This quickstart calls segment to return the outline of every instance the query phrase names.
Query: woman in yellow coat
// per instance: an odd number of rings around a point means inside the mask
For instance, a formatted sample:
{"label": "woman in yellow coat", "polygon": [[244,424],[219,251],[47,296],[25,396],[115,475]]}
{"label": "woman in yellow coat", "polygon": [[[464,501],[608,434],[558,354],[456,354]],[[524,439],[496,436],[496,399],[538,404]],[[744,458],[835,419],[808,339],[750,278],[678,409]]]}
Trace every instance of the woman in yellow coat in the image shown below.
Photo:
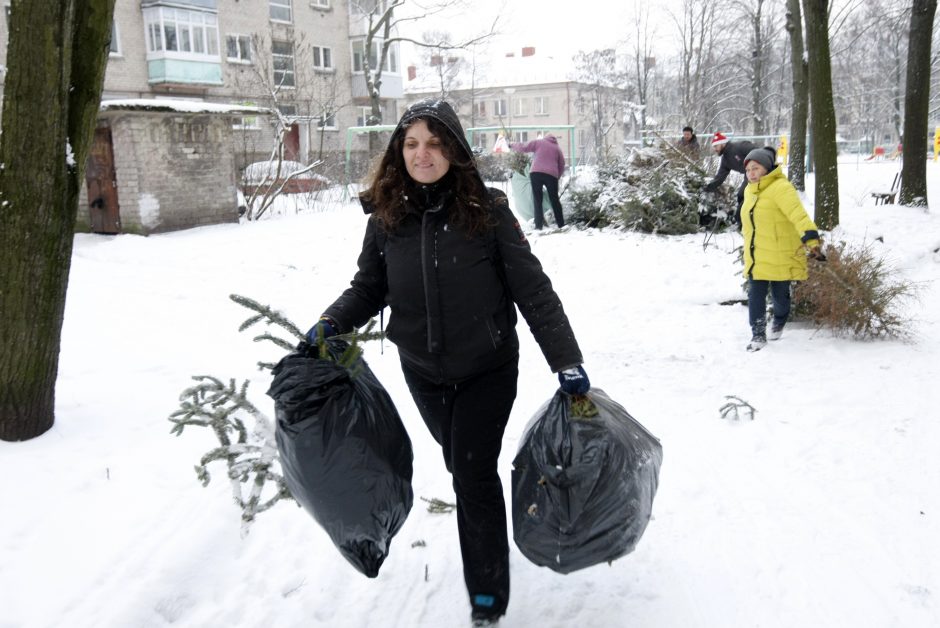
{"label": "woman in yellow coat", "polygon": [[773,318],[770,334],[770,340],[779,340],[790,312],[790,283],[807,279],[807,255],[821,258],[818,229],[804,208],[795,189],[776,165],[776,153],[772,146],[751,150],[745,158],[745,173],[747,180],[741,214],[745,267],[744,274],[748,281],[749,320],[752,331],[752,339],[747,349],[755,352],[767,344],[766,319],[766,299],[769,291],[773,302]]}

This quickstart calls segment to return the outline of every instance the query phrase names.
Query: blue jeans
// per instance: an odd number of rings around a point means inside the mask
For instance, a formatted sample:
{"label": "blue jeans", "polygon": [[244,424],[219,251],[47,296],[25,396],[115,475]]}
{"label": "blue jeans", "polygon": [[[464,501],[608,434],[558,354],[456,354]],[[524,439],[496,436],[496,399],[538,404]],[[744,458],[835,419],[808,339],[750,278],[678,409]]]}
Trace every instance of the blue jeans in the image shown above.
{"label": "blue jeans", "polygon": [[790,313],[791,302],[790,295],[790,281],[773,281],[749,279],[748,286],[748,304],[750,325],[754,334],[764,334],[766,330],[766,304],[768,291],[771,295],[773,304],[773,322],[775,326],[782,326],[787,320]]}

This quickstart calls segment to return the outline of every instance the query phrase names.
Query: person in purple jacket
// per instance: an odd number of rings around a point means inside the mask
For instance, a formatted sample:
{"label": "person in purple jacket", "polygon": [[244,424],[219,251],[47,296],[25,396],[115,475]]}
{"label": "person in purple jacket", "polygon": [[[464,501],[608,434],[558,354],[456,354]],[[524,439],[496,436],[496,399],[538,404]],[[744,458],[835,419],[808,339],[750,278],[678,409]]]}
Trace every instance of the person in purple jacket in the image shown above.
{"label": "person in purple jacket", "polygon": [[533,194],[535,227],[541,231],[544,224],[544,217],[542,209],[543,187],[547,189],[550,202],[552,206],[557,227],[564,227],[564,218],[558,190],[558,181],[565,168],[565,159],[556,137],[548,133],[544,138],[537,139],[526,143],[514,142],[509,145],[512,151],[534,153],[530,173],[530,180]]}

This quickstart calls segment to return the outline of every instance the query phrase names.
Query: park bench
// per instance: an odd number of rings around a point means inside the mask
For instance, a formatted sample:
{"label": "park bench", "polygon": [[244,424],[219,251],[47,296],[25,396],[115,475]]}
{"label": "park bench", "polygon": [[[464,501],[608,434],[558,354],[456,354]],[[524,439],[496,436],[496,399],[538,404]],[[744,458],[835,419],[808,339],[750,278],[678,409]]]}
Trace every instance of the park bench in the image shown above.
{"label": "park bench", "polygon": [[890,204],[894,204],[899,188],[901,176],[901,172],[899,170],[895,175],[890,190],[884,191],[875,191],[871,192],[871,196],[875,198],[875,205]]}

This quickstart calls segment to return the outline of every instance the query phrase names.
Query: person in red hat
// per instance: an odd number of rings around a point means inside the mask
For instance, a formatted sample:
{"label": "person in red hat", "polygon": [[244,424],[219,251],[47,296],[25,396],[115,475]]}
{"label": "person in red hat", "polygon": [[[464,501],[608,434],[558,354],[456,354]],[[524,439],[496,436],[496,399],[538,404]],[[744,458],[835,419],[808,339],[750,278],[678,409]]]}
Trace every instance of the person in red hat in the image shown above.
{"label": "person in red hat", "polygon": [[[703,189],[708,192],[714,192],[726,179],[731,170],[744,174],[745,170],[744,160],[748,153],[756,148],[750,141],[731,141],[722,132],[715,132],[711,139],[711,144],[715,153],[721,157],[718,171],[714,177]],[[733,217],[733,222],[740,226],[740,212],[744,198],[744,191],[748,180],[744,178],[737,191],[737,207]]]}

